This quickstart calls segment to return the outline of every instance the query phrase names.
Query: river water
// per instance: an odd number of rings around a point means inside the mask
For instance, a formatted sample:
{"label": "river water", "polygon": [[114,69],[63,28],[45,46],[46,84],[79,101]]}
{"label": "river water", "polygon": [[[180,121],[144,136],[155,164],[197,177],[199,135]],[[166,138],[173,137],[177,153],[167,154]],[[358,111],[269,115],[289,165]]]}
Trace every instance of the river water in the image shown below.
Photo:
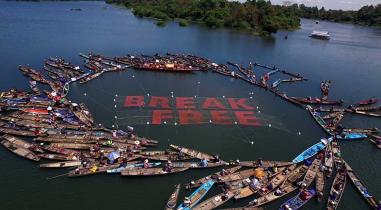
{"label": "river water", "polygon": [[[27,80],[17,69],[17,65],[29,65],[37,69],[42,68],[44,59],[51,56],[61,56],[74,63],[82,64],[78,52],[93,52],[111,56],[130,54],[188,53],[206,57],[220,63],[231,61],[244,64],[255,61],[280,67],[307,77],[310,81],[288,85],[281,85],[280,89],[293,96],[320,96],[319,82],[326,79],[333,80],[330,97],[334,99],[343,98],[346,105],[374,96],[380,97],[381,59],[381,30],[352,25],[323,22],[317,25],[312,20],[302,20],[302,29],[292,32],[278,32],[273,39],[263,39],[246,33],[222,29],[214,30],[194,25],[183,28],[172,22],[162,28],[156,26],[153,20],[135,18],[130,11],[100,2],[0,2],[0,59],[1,69],[0,85],[1,91],[12,87],[27,88]],[[260,157],[272,160],[289,160],[326,135],[306,111],[284,101],[265,91],[238,80],[227,78],[211,72],[203,72],[191,74],[176,74],[145,72],[130,69],[119,73],[108,73],[84,85],[72,84],[69,96],[71,100],[85,102],[94,114],[97,122],[108,126],[117,125],[123,128],[133,122],[126,113],[130,110],[113,107],[115,94],[119,96],[117,100],[127,95],[141,95],[172,96],[178,96],[251,98],[258,107],[257,117],[262,120],[262,125],[258,127],[234,125],[217,125],[209,124],[180,126],[172,124],[152,126],[141,123],[134,123],[137,133],[160,141],[159,149],[164,149],[171,143],[192,147],[210,153],[219,154],[224,160],[253,160]],[[102,175],[73,179],[63,177],[50,180],[46,178],[66,173],[66,170],[42,170],[32,163],[17,157],[1,148],[0,199],[0,209],[161,209],[176,183],[182,183],[211,173],[216,170],[197,170],[166,177],[132,178]],[[343,156],[376,197],[381,198],[381,153],[367,141],[341,142]],[[367,205],[349,181],[339,209],[367,209]],[[342,123],[349,127],[381,127],[380,119],[347,115]],[[314,40],[307,36],[314,29],[329,30],[333,38],[329,41]],[[324,205],[311,200],[304,209],[324,209]],[[266,209],[277,209],[286,197],[267,206]],[[245,205],[250,199],[237,202],[230,202],[223,207]],[[70,11],[71,8],[81,8],[83,11]],[[181,196],[191,193],[184,190]],[[208,197],[219,191],[213,190]],[[266,72],[258,67],[257,72]],[[288,33],[288,40],[283,39]],[[274,78],[281,77],[275,73]]]}

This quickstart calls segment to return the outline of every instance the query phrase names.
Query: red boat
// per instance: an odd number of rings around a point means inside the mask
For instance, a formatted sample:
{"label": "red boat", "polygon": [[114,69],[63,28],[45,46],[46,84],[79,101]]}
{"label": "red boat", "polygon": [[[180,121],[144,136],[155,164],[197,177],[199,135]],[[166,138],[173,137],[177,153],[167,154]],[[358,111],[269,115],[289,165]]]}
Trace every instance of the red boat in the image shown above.
{"label": "red boat", "polygon": [[38,114],[47,115],[49,114],[48,110],[44,109],[24,109],[23,111],[27,113]]}
{"label": "red boat", "polygon": [[378,102],[380,100],[374,97],[371,98],[366,100],[361,101],[355,105],[360,106],[364,106],[374,104]]}

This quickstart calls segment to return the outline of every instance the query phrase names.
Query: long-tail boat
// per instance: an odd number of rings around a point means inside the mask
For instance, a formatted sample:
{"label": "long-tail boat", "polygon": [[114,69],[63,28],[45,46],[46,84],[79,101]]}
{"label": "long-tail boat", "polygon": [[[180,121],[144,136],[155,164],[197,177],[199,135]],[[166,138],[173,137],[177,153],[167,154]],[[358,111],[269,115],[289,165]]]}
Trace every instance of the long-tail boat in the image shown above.
{"label": "long-tail boat", "polygon": [[215,158],[215,157],[209,154],[205,153],[195,150],[184,147],[179,146],[171,144],[170,147],[176,150],[185,154],[193,157],[199,159],[205,159],[209,161],[214,160]]}
{"label": "long-tail boat", "polygon": [[40,164],[39,167],[42,168],[63,168],[79,166],[82,164],[82,161],[61,161],[63,162],[58,162],[48,163]]}
{"label": "long-tail boat", "polygon": [[[319,168],[316,173],[316,178],[315,185],[317,197],[318,201],[321,202],[323,198],[324,193],[325,179],[324,171],[322,171],[320,167]],[[321,163],[322,166],[325,163]]]}
{"label": "long-tail boat", "polygon": [[228,192],[221,193],[210,198],[193,207],[192,210],[210,210],[215,209],[228,201],[233,197],[235,193],[230,191],[226,191]]}
{"label": "long-tail boat", "polygon": [[303,161],[315,155],[319,152],[323,150],[326,146],[326,145],[330,143],[333,139],[331,136],[330,138],[326,139],[322,139],[317,143],[313,145],[304,151],[296,157],[293,159],[293,163],[298,163]]}
{"label": "long-tail boat", "polygon": [[279,161],[272,161],[263,160],[259,161],[240,161],[239,164],[240,166],[249,167],[261,167],[265,168],[277,166],[278,167],[288,166],[294,164],[293,162]]}
{"label": "long-tail boat", "polygon": [[178,184],[175,187],[175,189],[171,195],[170,196],[166,204],[165,209],[166,210],[171,210],[175,209],[175,208],[177,204],[178,199],[180,190],[180,186],[182,185]]}
{"label": "long-tail boat", "polygon": [[319,105],[339,105],[343,104],[343,100],[323,100],[319,98],[307,98],[291,97],[293,99],[299,102],[304,104]]}
{"label": "long-tail boat", "polygon": [[372,208],[376,209],[379,207],[377,198],[376,200],[373,195],[371,195],[366,187],[355,174],[350,166],[344,161],[345,166],[347,171],[347,174],[350,179],[355,186],[356,188],[361,194]]}
{"label": "long-tail boat", "polygon": [[374,104],[378,102],[380,100],[374,97],[373,97],[365,100],[363,100],[355,104],[357,106],[364,106]]}
{"label": "long-tail boat", "polygon": [[237,171],[242,168],[240,167],[242,166],[237,166],[233,167],[230,168],[226,169],[225,169],[222,171],[217,172],[211,175],[209,175],[207,176],[191,182],[185,185],[186,190],[187,189],[190,189],[195,188],[200,186],[204,183],[211,179],[218,181],[224,177]]}
{"label": "long-tail boat", "polygon": [[327,204],[327,210],[336,210],[340,202],[342,195],[343,195],[346,183],[346,176],[347,176],[346,172],[340,171],[338,171],[335,178],[330,191],[330,195]]}
{"label": "long-tail boat", "polygon": [[12,143],[16,145],[32,151],[37,152],[43,153],[44,152],[40,146],[32,143],[30,143],[26,141],[21,139],[14,136],[8,135],[6,134],[1,137]]}
{"label": "long-tail boat", "polygon": [[25,158],[31,160],[35,161],[39,161],[40,159],[38,156],[31,151],[23,147],[12,143],[6,140],[4,140],[0,142],[2,145],[10,151],[17,155]]}
{"label": "long-tail boat", "polygon": [[326,148],[325,150],[324,159],[325,157],[324,164],[326,172],[326,175],[328,178],[331,177],[333,169],[333,158],[332,147],[331,143],[329,143]]}
{"label": "long-tail boat", "polygon": [[133,169],[123,170],[121,173],[122,176],[154,176],[165,175],[183,172],[189,169],[190,168],[173,168],[170,172],[166,171],[165,171],[161,168],[135,168]]}
{"label": "long-tail boat", "polygon": [[[290,199],[281,205],[279,209],[281,210],[288,209],[296,210],[300,208],[306,204],[310,199],[316,195],[316,191],[313,189],[309,189],[311,190],[306,190],[299,193],[294,197]],[[304,193],[306,194],[306,197],[302,198]]]}

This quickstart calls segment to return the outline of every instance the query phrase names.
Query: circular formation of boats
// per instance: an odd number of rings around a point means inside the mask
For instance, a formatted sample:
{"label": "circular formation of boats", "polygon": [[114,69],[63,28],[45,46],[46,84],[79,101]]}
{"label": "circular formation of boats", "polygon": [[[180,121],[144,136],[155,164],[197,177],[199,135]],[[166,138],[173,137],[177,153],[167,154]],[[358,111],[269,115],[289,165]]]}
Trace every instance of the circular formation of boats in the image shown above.
{"label": "circular formation of boats", "polygon": [[[261,209],[264,205],[296,191],[299,193],[279,206],[283,210],[296,210],[315,197],[320,202],[326,202],[327,209],[336,209],[339,205],[348,177],[372,209],[380,209],[381,205],[370,193],[344,159],[339,146],[339,141],[344,140],[367,139],[381,150],[381,137],[377,136],[378,128],[345,128],[340,123],[345,114],[356,114],[381,118],[381,107],[375,105],[379,100],[374,97],[361,101],[346,108],[340,108],[344,101],[328,99],[332,81],[323,81],[321,85],[322,97],[289,97],[277,88],[282,84],[305,81],[305,77],[288,71],[256,63],[250,63],[248,67],[230,62],[226,65],[215,63],[207,59],[192,55],[167,54],[150,56],[144,55],[130,55],[112,58],[93,54],[80,54],[85,60],[87,71],[60,58],[48,58],[42,72],[23,65],[19,67],[20,71],[30,79],[29,85],[32,91],[24,91],[13,89],[0,93],[0,131],[3,135],[1,143],[5,148],[17,155],[33,161],[42,161],[40,168],[76,168],[63,175],[74,177],[91,175],[100,173],[119,174],[123,176],[161,176],[185,172],[189,170],[208,168],[220,168],[218,172],[189,182],[183,185],[185,189],[193,191],[181,202],[177,202],[182,184],[177,184],[166,205],[166,209],[217,209],[230,200],[254,197],[247,205],[236,209]],[[129,68],[144,70],[183,73],[191,73],[195,71],[212,71],[222,75],[239,79],[269,91],[282,98],[307,110],[329,136],[322,139],[289,161],[256,160],[252,161],[224,161],[219,156],[172,144],[166,151],[149,150],[160,142],[136,135],[134,129],[129,126],[127,130],[111,129],[96,124],[90,110],[82,103],[74,103],[66,97],[71,83],[76,82],[83,83],[88,82],[106,72],[121,71]],[[203,199],[214,185],[221,189],[220,193],[207,199]],[[288,75],[289,79],[277,79],[272,84],[268,81],[276,74]],[[328,180],[335,175],[328,195],[324,195]],[[253,72],[254,66],[268,71],[259,76],[259,71]],[[229,65],[238,71],[230,69]],[[31,137],[32,141],[25,139]],[[333,107],[323,108],[328,105]]]}

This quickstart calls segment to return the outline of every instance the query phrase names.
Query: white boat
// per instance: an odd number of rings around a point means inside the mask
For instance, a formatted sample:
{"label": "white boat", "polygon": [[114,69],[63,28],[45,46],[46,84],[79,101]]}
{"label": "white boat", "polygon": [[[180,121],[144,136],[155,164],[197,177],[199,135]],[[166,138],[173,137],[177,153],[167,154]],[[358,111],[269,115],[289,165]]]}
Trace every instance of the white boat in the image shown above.
{"label": "white boat", "polygon": [[318,31],[314,30],[309,36],[309,37],[319,39],[328,40],[330,39],[330,35],[328,31]]}

